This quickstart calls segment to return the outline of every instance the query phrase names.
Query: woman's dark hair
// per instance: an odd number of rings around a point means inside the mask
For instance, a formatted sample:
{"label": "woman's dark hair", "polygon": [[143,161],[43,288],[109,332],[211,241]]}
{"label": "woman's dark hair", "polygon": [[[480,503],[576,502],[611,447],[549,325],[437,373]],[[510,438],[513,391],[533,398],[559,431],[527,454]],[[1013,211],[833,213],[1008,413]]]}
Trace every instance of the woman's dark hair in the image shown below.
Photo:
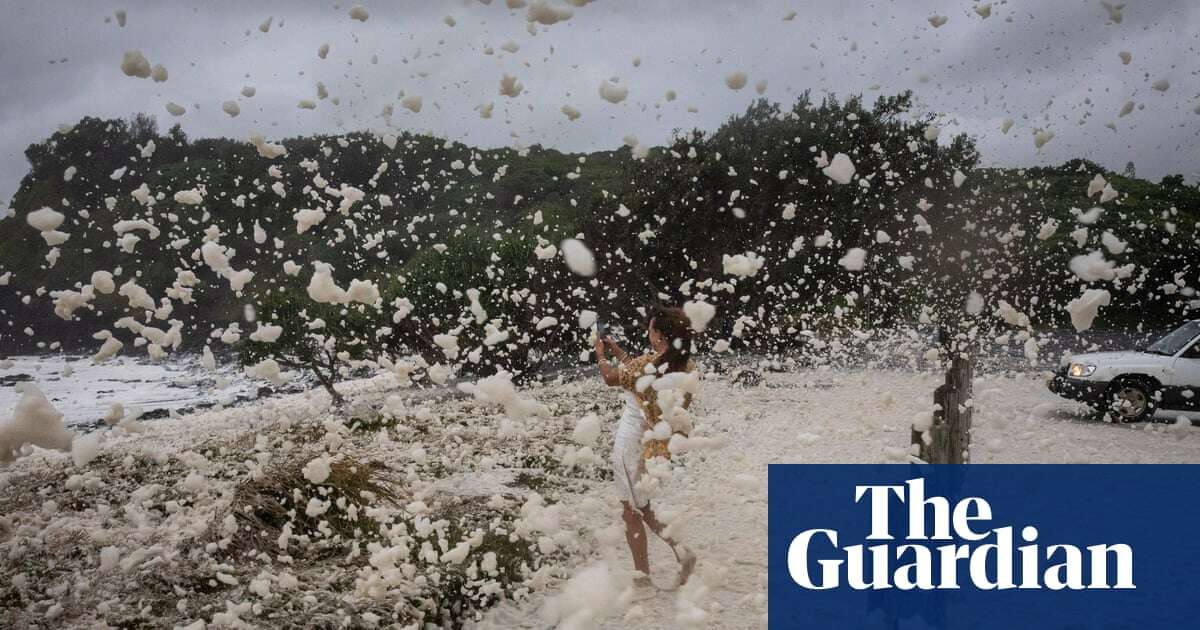
{"label": "woman's dark hair", "polygon": [[655,305],[647,308],[647,329],[653,328],[665,338],[668,345],[666,351],[656,359],[655,365],[660,367],[666,365],[666,372],[678,372],[687,371],[691,356],[692,332],[690,321],[681,308]]}

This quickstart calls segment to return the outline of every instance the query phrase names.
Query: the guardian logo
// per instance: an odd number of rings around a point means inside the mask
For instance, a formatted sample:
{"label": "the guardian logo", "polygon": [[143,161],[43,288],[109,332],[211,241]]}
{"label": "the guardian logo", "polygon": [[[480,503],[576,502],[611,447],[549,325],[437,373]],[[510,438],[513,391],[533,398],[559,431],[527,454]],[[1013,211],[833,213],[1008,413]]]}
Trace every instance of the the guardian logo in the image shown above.
{"label": "the guardian logo", "polygon": [[[1120,543],[1090,545],[1083,548],[1068,544],[1041,544],[1035,525],[993,527],[991,505],[981,497],[969,497],[953,503],[941,496],[926,497],[924,479],[916,478],[897,485],[855,485],[853,503],[870,506],[870,533],[864,539],[880,544],[839,546],[839,532],[832,529],[808,529],[795,536],[788,545],[786,563],[791,579],[802,588],[812,590],[836,589],[845,585],[854,590],[924,590],[957,589],[968,586],[983,590],[1008,589],[1088,590],[1093,589],[1136,589],[1133,578],[1134,553],[1131,545]],[[890,526],[891,509],[907,509],[907,529],[899,541]],[[810,567],[812,560],[820,567],[810,572]]]}

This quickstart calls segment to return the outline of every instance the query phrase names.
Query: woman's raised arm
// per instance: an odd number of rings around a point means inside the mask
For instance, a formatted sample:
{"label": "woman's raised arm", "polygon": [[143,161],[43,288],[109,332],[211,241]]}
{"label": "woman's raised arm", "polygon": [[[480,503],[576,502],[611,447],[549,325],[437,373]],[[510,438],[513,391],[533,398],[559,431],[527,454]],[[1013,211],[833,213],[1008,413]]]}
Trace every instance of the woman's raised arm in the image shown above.
{"label": "woman's raised arm", "polygon": [[614,358],[616,358],[619,362],[624,363],[628,361],[629,357],[626,351],[610,336],[605,336],[603,340],[609,351],[611,351]]}
{"label": "woman's raised arm", "polygon": [[594,345],[599,371],[603,382],[608,386],[620,386],[620,374],[619,369],[610,363],[606,351],[606,338],[597,337]]}

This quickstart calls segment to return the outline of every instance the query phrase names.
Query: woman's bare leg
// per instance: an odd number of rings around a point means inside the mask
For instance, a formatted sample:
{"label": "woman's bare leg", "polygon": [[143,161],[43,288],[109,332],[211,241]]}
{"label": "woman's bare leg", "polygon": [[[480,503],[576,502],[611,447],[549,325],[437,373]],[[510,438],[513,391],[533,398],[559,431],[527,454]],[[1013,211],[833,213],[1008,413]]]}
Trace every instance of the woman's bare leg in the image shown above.
{"label": "woman's bare leg", "polygon": [[635,579],[635,584],[644,585],[648,583],[650,574],[647,538],[642,515],[627,502],[622,500],[623,516],[625,524],[627,542],[630,548],[635,569],[642,574]]}
{"label": "woman's bare leg", "polygon": [[681,585],[686,583],[694,569],[697,559],[695,555],[687,548],[679,544],[673,539],[664,535],[665,525],[658,520],[648,503],[641,511],[641,519],[658,537],[668,544],[681,566],[678,580]]}

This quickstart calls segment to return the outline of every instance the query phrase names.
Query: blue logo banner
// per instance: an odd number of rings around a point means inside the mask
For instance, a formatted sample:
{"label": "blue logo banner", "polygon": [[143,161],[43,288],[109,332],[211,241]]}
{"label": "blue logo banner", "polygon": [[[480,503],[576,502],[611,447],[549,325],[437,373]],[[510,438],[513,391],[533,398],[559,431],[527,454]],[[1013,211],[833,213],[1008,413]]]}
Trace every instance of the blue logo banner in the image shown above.
{"label": "blue logo banner", "polygon": [[1184,465],[769,465],[769,627],[775,630],[795,628],[917,629],[1152,629],[1200,627],[1200,466]]}

